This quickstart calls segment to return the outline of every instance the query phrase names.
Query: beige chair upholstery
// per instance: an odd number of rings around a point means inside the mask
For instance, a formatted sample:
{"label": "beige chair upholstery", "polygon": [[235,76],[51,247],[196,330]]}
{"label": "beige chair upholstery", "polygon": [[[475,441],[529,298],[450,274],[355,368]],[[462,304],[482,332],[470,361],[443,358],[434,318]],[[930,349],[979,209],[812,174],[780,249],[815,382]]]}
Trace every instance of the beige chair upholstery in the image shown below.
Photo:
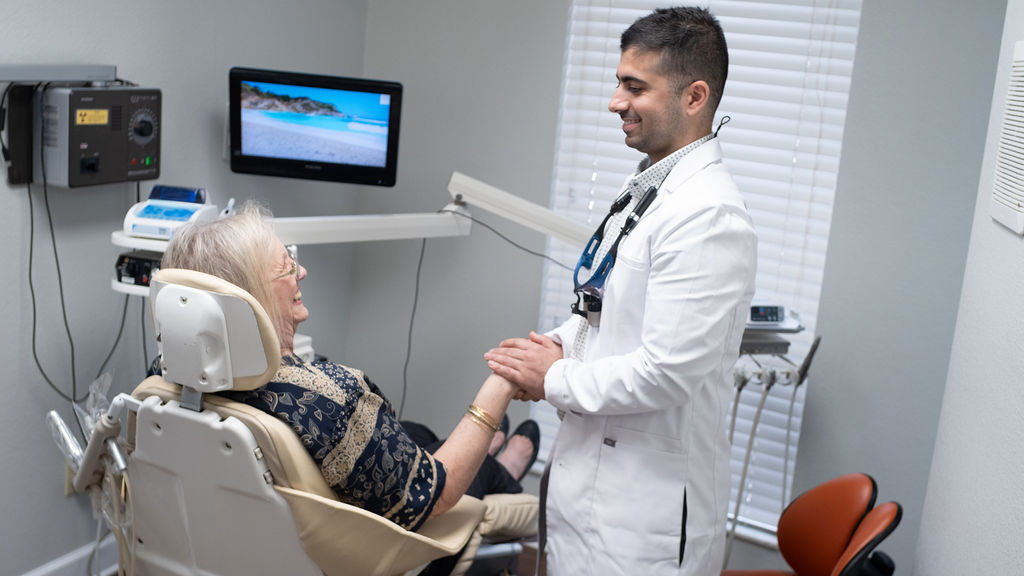
{"label": "beige chair upholstery", "polygon": [[[203,394],[200,414],[217,414],[205,420],[213,430],[228,422],[240,421],[257,446],[257,459],[268,471],[273,483],[268,499],[285,502],[293,524],[256,527],[253,532],[272,534],[271,543],[296,538],[307,555],[323,574],[382,575],[403,574],[434,559],[459,552],[485,516],[485,504],[479,500],[464,496],[452,510],[429,520],[418,532],[410,532],[379,516],[338,501],[294,432],[280,420],[253,407],[211,394]],[[242,374],[227,386],[236,389],[252,389],[263,385],[275,373],[279,358],[277,339],[265,312],[250,295],[217,278],[191,271],[161,270],[152,280],[151,299],[166,375],[182,375],[195,380],[176,383],[158,375],[148,378],[131,395],[143,401],[135,425],[129,425],[129,446],[139,439],[139,453],[150,453],[150,446],[173,443],[171,421],[198,421],[196,413],[181,406],[182,385],[199,387],[225,385],[217,374]],[[248,326],[257,326],[266,361],[259,360],[259,354],[227,348],[228,363],[208,351],[218,349],[218,330],[231,341],[237,334],[213,321],[190,345],[170,342],[169,333],[185,339],[180,328],[172,329],[187,314],[178,312],[176,306],[186,307],[205,299],[212,305],[237,308],[240,301],[251,311],[255,321]],[[192,536],[168,536],[174,529],[189,529],[185,515],[170,514],[165,526],[159,526],[161,518],[137,519],[138,528],[156,536],[140,535],[139,539],[151,552],[143,566],[157,567],[169,553],[158,549],[165,539],[176,542],[173,552],[196,558],[199,554],[183,550],[192,543]],[[170,477],[164,494],[178,497],[191,483],[178,478],[185,471],[161,469],[159,462],[129,463],[129,477],[136,471],[141,482],[150,484],[148,478]],[[263,551],[254,546],[219,550],[217,561],[229,565],[231,557],[246,557]],[[136,494],[146,494],[147,503],[138,503],[137,510],[156,510],[160,486],[136,486]],[[201,570],[207,574],[225,573],[199,566],[178,563],[187,569],[152,569],[152,573],[177,573]],[[235,530],[254,529],[243,520],[224,519],[221,535]],[[230,364],[240,357],[255,358],[256,368],[239,370]],[[199,367],[182,365],[181,355],[202,356]],[[219,521],[224,514],[209,514],[208,522]],[[173,298],[159,295],[170,286]],[[219,441],[225,449],[238,440]],[[242,338],[250,346],[255,339],[250,336]],[[230,480],[228,489],[216,493],[231,495]],[[185,447],[186,460],[194,447]],[[215,529],[202,525],[204,533]],[[177,353],[166,354],[175,345]]]}

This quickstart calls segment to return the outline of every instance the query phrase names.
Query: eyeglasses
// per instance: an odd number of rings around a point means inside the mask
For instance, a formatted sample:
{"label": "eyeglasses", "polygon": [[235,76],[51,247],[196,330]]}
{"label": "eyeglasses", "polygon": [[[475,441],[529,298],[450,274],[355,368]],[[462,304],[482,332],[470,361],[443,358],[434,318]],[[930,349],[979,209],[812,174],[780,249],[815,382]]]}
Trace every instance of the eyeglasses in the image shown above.
{"label": "eyeglasses", "polygon": [[286,247],[291,263],[290,269],[272,278],[272,280],[277,280],[292,275],[299,276],[299,265],[297,257],[297,245],[288,245]]}

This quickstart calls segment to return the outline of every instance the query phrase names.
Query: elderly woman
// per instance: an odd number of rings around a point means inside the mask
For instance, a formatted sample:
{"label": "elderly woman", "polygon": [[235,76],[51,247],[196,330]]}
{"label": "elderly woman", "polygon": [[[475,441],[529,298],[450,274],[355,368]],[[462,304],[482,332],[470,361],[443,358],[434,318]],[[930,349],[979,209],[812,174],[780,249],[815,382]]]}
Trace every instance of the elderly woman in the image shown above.
{"label": "elderly woman", "polygon": [[282,359],[280,369],[266,386],[251,392],[228,392],[234,398],[265,411],[287,422],[296,432],[340,499],[383,516],[408,529],[415,530],[430,516],[440,514],[452,507],[472,484],[471,494],[479,497],[486,493],[521,491],[518,482],[536,455],[536,446],[522,434],[509,437],[505,450],[495,459],[489,455],[502,417],[517,388],[505,379],[493,374],[485,380],[467,411],[448,438],[431,453],[412,440],[384,395],[362,372],[332,362],[305,362],[292,352],[297,325],[310,317],[298,285],[308,274],[275,235],[269,221],[270,213],[253,203],[246,203],[236,214],[219,220],[185,227],[176,233],[163,256],[163,268],[184,268],[215,275],[249,292],[260,302],[271,317],[279,337]]}

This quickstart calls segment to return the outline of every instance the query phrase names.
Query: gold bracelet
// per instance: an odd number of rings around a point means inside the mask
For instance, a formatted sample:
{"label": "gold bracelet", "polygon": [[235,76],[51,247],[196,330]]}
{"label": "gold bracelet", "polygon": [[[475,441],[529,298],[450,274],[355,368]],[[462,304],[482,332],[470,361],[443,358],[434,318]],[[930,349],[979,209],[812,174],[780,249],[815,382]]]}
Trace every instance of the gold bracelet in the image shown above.
{"label": "gold bracelet", "polygon": [[481,426],[488,434],[494,434],[495,431],[483,420],[471,412],[467,412],[467,416],[474,422]]}
{"label": "gold bracelet", "polygon": [[474,404],[468,408],[468,413],[478,418],[493,431],[496,432],[501,428],[499,426],[489,414],[478,406]]}

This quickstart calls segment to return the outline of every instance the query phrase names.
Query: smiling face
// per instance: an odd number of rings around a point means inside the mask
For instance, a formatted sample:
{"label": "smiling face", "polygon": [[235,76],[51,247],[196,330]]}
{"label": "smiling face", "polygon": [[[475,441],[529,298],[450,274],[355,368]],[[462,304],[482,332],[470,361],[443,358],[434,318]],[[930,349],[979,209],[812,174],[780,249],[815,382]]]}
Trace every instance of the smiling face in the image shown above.
{"label": "smiling face", "polygon": [[652,163],[656,163],[670,154],[702,136],[696,118],[706,100],[706,83],[701,81],[692,83],[678,93],[669,77],[660,72],[660,53],[632,47],[622,53],[616,75],[619,83],[609,104],[609,110],[621,116],[626,145],[650,156]]}
{"label": "smiling face", "polygon": [[270,258],[270,272],[272,276],[272,287],[280,315],[282,324],[279,335],[282,354],[292,353],[294,335],[298,325],[309,317],[309,312],[302,302],[299,281],[305,278],[307,274],[306,269],[292,259],[287,249],[281,241],[277,240],[274,244]]}

